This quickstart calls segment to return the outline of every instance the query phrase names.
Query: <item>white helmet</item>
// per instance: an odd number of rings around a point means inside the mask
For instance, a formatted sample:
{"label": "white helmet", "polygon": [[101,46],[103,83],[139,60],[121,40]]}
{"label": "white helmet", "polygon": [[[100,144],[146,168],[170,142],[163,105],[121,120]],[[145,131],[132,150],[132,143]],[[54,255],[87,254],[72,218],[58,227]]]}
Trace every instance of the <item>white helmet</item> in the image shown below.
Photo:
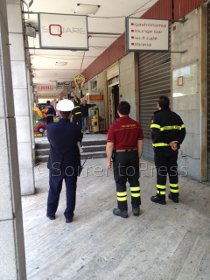
{"label": "white helmet", "polygon": [[62,100],[57,103],[56,109],[59,111],[65,112],[72,111],[74,108],[74,104],[71,100],[65,99]]}

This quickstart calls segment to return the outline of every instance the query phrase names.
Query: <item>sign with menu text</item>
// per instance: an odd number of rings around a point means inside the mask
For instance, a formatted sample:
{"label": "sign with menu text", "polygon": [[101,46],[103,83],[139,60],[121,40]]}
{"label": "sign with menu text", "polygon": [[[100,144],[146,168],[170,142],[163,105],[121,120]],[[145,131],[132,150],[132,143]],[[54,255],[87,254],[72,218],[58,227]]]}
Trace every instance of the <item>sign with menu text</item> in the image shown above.
{"label": "sign with menu text", "polygon": [[151,19],[131,18],[127,18],[126,21],[126,34],[127,50],[130,51],[138,51],[142,50],[155,51],[167,51],[168,49],[168,20],[155,20]]}

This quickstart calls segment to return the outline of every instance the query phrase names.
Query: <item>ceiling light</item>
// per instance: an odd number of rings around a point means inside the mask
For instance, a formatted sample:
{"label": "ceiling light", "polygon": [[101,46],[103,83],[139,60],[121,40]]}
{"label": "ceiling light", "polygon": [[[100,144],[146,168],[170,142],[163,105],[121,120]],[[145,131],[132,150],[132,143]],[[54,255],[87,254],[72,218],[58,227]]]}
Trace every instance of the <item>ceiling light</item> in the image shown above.
{"label": "ceiling light", "polygon": [[77,3],[77,5],[74,11],[74,13],[84,15],[95,14],[98,10],[100,7],[100,5],[86,4],[81,3]]}
{"label": "ceiling light", "polygon": [[63,66],[67,65],[67,62],[56,62],[55,65],[58,66]]}

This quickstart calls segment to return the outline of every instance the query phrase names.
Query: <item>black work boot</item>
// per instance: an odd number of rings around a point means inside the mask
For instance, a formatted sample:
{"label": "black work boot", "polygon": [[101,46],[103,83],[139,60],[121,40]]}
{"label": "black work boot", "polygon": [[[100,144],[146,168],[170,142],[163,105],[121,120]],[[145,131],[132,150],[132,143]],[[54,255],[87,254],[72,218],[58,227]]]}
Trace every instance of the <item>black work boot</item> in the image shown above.
{"label": "black work boot", "polygon": [[73,222],[73,217],[69,217],[71,218],[67,218],[65,219],[66,223],[70,223]]}
{"label": "black work boot", "polygon": [[155,203],[162,204],[160,205],[165,205],[166,203],[165,199],[165,195],[160,195],[156,194],[156,195],[151,197],[151,201]]}
{"label": "black work boot", "polygon": [[55,215],[49,216],[51,215],[47,215],[47,217],[51,220],[55,220],[56,219]]}
{"label": "black work boot", "polygon": [[118,208],[114,208],[113,210],[113,214],[117,216],[119,216],[123,218],[128,218],[128,211],[126,210],[121,210]]}
{"label": "black work boot", "polygon": [[134,216],[139,216],[140,214],[140,207],[138,206],[132,206],[132,211]]}
{"label": "black work boot", "polygon": [[175,203],[179,203],[179,195],[177,194],[169,193],[168,198],[171,200]]}

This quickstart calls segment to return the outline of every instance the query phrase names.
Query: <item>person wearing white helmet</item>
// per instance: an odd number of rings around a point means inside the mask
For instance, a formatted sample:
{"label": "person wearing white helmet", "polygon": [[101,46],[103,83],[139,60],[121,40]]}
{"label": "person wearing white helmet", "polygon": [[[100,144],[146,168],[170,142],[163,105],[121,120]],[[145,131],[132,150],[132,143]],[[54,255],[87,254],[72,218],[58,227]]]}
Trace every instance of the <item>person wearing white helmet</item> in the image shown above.
{"label": "person wearing white helmet", "polygon": [[50,123],[47,127],[47,135],[50,145],[50,150],[48,162],[49,176],[49,189],[47,203],[47,216],[50,220],[54,220],[56,217],[56,212],[58,207],[61,189],[63,180],[65,180],[66,186],[66,208],[64,212],[65,219],[67,223],[73,222],[74,210],[75,210],[76,198],[77,177],[79,174],[80,166],[80,152],[77,143],[81,142],[82,136],[80,128],[76,125],[70,122],[72,112],[74,105],[72,101],[65,99],[58,102],[56,109],[60,112],[61,118],[57,123]]}

